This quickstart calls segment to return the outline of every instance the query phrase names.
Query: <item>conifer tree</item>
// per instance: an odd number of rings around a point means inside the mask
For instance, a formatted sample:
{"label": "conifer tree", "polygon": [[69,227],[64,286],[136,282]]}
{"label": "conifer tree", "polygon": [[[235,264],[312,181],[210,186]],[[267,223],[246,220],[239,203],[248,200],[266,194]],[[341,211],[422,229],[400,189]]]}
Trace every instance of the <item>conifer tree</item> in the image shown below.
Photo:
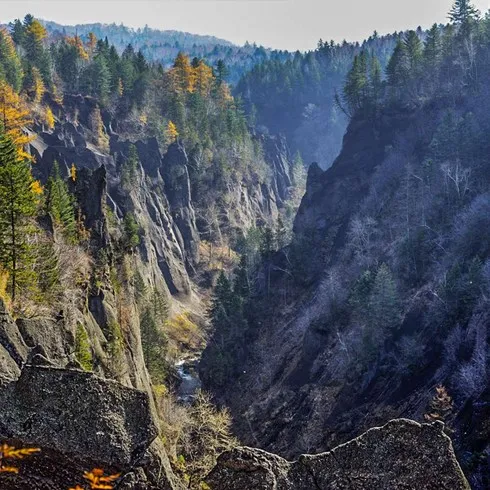
{"label": "conifer tree", "polygon": [[404,83],[409,75],[409,67],[408,60],[405,43],[404,44],[400,39],[397,44],[391,57],[387,67],[387,71],[388,83],[392,86],[397,87]]}
{"label": "conifer tree", "polygon": [[61,227],[63,235],[71,243],[75,243],[77,238],[77,229],[76,224],[74,200],[68,189],[66,182],[60,177],[58,162],[54,162],[52,173],[48,181],[46,187],[46,210],[51,216],[55,224]]}
{"label": "conifer tree", "polygon": [[165,295],[154,288],[146,299],[146,303],[140,317],[140,326],[142,347],[146,366],[154,383],[159,384],[163,383],[168,367],[166,356],[168,341],[164,331],[164,326],[168,316],[168,303]]}
{"label": "conifer tree", "polygon": [[[50,83],[50,69],[51,65],[50,60],[49,51],[44,48],[44,43],[47,36],[47,32],[43,25],[38,20],[34,19],[31,21],[29,20],[25,30],[24,47],[26,51],[26,59],[29,65],[36,67],[39,69],[45,83]],[[28,69],[26,73],[31,72]]]}
{"label": "conifer tree", "polygon": [[472,21],[476,20],[480,17],[480,13],[478,9],[472,4],[470,0],[455,0],[455,1],[449,13],[449,18],[454,24],[464,25]]}
{"label": "conifer tree", "polygon": [[128,156],[125,160],[122,165],[121,176],[121,182],[122,186],[125,190],[129,190],[134,187],[134,181],[136,177],[139,164],[139,159],[136,146],[132,143],[129,147]]}
{"label": "conifer tree", "polygon": [[31,174],[30,165],[27,160],[20,157],[12,138],[5,134],[0,134],[0,262],[3,269],[9,273],[9,293],[14,302],[19,289],[33,282],[34,271],[31,267],[34,259],[32,246],[30,242],[30,236],[32,232],[31,218],[35,215],[38,197],[34,191],[35,182]]}
{"label": "conifer tree", "polygon": [[381,332],[385,332],[388,329],[397,326],[399,318],[399,307],[398,296],[395,283],[390,270],[385,264],[382,264],[379,269],[375,277],[370,299],[369,304],[369,314],[371,327],[377,329]]}
{"label": "conifer tree", "polygon": [[415,31],[410,30],[406,35],[403,41],[408,62],[409,72],[410,77],[414,77],[418,75],[421,64],[423,57],[423,45],[419,37]]}
{"label": "conifer tree", "polygon": [[434,24],[428,32],[425,43],[424,51],[423,55],[425,64],[427,70],[433,71],[437,66],[440,62],[442,54],[442,46],[441,35],[439,27],[437,24]]}
{"label": "conifer tree", "polygon": [[19,57],[16,51],[12,38],[6,29],[2,28],[0,31],[0,79],[6,80],[17,93],[21,89],[23,74],[22,65]]}

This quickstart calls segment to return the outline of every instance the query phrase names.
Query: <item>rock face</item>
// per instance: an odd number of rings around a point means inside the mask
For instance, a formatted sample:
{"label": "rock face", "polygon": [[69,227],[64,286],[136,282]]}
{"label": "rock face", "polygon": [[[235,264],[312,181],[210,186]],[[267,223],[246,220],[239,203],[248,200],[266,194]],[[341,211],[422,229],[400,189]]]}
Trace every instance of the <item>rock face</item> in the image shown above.
{"label": "rock face", "polygon": [[[174,483],[166,478],[171,474],[168,460],[162,461],[161,478],[155,478],[148,466],[151,460],[149,454],[158,432],[152,418],[148,394],[80,370],[63,369],[52,366],[44,359],[45,366],[28,364],[23,369],[18,381],[6,385],[0,392],[0,440],[42,449],[40,453],[22,462],[21,472],[14,477],[3,477],[0,485],[2,489],[35,489],[66,490],[67,486],[80,482],[83,472],[95,467],[103,468],[106,472],[123,473],[122,481],[132,481],[130,488],[155,488],[168,489],[175,488]],[[38,354],[32,361],[42,365],[43,358]]]}
{"label": "rock face", "polygon": [[207,483],[215,490],[370,490],[471,490],[454,455],[450,439],[443,432],[443,423],[422,424],[398,418],[381,427],[369,430],[361,436],[326,453],[315,455],[304,455],[294,462],[289,462],[277,456],[260,450],[242,447],[221,455],[216,466],[207,479]]}

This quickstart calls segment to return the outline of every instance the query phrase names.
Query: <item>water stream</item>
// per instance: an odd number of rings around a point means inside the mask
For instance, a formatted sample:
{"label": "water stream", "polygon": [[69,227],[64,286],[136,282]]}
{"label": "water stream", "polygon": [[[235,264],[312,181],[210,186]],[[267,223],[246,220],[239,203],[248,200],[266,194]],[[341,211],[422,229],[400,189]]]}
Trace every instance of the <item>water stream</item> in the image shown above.
{"label": "water stream", "polygon": [[193,358],[191,359],[180,359],[175,365],[178,375],[180,379],[180,383],[177,389],[177,397],[178,401],[184,404],[192,403],[196,393],[201,387],[201,382],[199,378],[198,369],[199,358]]}

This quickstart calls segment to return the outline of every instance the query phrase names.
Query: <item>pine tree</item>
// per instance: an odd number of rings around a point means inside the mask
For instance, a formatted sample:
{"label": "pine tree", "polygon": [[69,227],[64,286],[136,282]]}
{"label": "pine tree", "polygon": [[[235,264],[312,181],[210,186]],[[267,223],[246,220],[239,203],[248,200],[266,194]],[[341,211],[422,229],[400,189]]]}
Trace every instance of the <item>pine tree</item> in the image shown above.
{"label": "pine tree", "polygon": [[128,212],[124,217],[123,221],[124,227],[124,234],[123,239],[125,248],[131,250],[137,247],[140,243],[140,228],[136,221],[135,217],[132,213]]}
{"label": "pine tree", "polygon": [[21,158],[13,141],[8,135],[2,134],[0,138],[0,262],[3,269],[9,273],[9,293],[14,302],[20,289],[34,283],[33,279],[34,273],[32,265],[34,259],[32,246],[29,239],[32,229],[31,218],[36,214],[37,196],[33,189],[35,182],[32,178],[29,161]]}
{"label": "pine tree", "polygon": [[390,328],[394,328],[398,325],[399,317],[399,307],[398,296],[395,283],[392,276],[391,272],[387,266],[384,264],[379,268],[374,281],[369,303],[369,315],[371,328],[377,329],[380,333],[385,332]]}
{"label": "pine tree", "polygon": [[434,24],[427,34],[424,51],[424,59],[425,65],[427,70],[433,71],[437,67],[441,60],[442,54],[442,46],[441,35],[439,27],[437,24]]}
{"label": "pine tree", "polygon": [[362,51],[361,54],[355,56],[351,70],[348,72],[343,92],[344,98],[349,110],[350,114],[353,115],[358,111],[363,108],[365,101],[366,93],[368,89],[367,56],[366,52]]}
{"label": "pine tree", "polygon": [[372,56],[370,62],[370,73],[369,77],[370,89],[370,94],[374,105],[376,106],[381,96],[382,82],[382,71],[381,64],[379,60],[376,56]]}
{"label": "pine tree", "polygon": [[219,59],[216,66],[216,81],[218,86],[221,86],[224,81],[225,83],[227,77],[229,73],[228,69],[226,66],[225,62],[221,59]]}
{"label": "pine tree", "polygon": [[93,62],[93,69],[92,73],[93,79],[93,90],[92,95],[99,98],[102,103],[106,102],[110,92],[111,82],[110,77],[111,75],[107,64],[104,58],[98,55]]}
{"label": "pine tree", "polygon": [[0,31],[0,79],[6,80],[17,93],[20,90],[22,85],[23,73],[21,61],[17,53],[12,39],[6,29],[2,28]]}
{"label": "pine tree", "polygon": [[136,146],[132,143],[129,147],[128,156],[125,160],[122,165],[121,174],[121,183],[123,188],[128,191],[134,188],[134,182],[137,175],[137,170],[139,166],[139,159]]}
{"label": "pine tree", "polygon": [[[50,61],[49,51],[44,48],[44,43],[47,36],[47,32],[43,25],[38,20],[34,19],[26,24],[24,46],[26,53],[26,59],[29,65],[39,69],[43,79],[46,84],[50,83],[51,59]],[[28,73],[30,69],[25,72]]]}
{"label": "pine tree", "polygon": [[234,279],[233,292],[237,295],[244,299],[248,298],[250,294],[250,285],[248,277],[248,271],[247,258],[244,254],[240,259],[239,265],[236,269],[234,275]]}
{"label": "pine tree", "polygon": [[154,288],[146,299],[146,303],[140,317],[140,327],[142,347],[146,366],[154,383],[159,384],[163,383],[168,370],[168,364],[166,360],[166,356],[168,341],[164,331],[164,326],[168,317],[168,302],[164,294]]}
{"label": "pine tree", "polygon": [[77,228],[76,224],[74,200],[68,189],[66,182],[60,177],[58,162],[54,162],[52,173],[48,181],[46,187],[46,210],[51,216],[55,225],[60,227],[65,238],[71,243],[76,243],[77,239]]}
{"label": "pine tree", "polygon": [[396,87],[402,85],[406,80],[409,75],[409,66],[405,43],[399,40],[396,46],[388,64],[387,68],[387,72],[388,82],[391,86]]}
{"label": "pine tree", "polygon": [[408,62],[410,72],[409,73],[411,77],[415,77],[418,75],[421,64],[423,57],[423,45],[419,37],[415,31],[410,30],[406,35],[403,41]]}
{"label": "pine tree", "polygon": [[469,22],[476,20],[480,17],[480,13],[478,9],[473,5],[472,5],[470,0],[456,0],[453,5],[449,13],[449,18],[453,23],[463,25]]}

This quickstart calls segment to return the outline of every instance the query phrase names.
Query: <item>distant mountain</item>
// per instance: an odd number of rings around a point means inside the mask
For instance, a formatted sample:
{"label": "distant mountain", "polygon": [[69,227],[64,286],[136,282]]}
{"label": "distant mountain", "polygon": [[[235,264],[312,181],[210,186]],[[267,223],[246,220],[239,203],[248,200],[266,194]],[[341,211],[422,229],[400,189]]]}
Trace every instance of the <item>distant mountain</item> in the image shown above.
{"label": "distant mountain", "polygon": [[258,64],[271,59],[285,61],[292,56],[290,52],[267,49],[262,46],[247,43],[243,46],[238,46],[228,41],[213,36],[199,35],[179,31],[154,29],[147,27],[135,29],[123,25],[95,23],[91,24],[63,25],[50,21],[42,21],[52,38],[64,35],[73,35],[77,34],[85,40],[91,31],[99,38],[106,38],[121,52],[131,43],[136,51],[141,50],[147,60],[151,62],[160,62],[167,66],[172,63],[179,51],[183,51],[191,57],[203,58],[208,64],[215,66],[218,60],[223,59],[228,69],[227,81],[235,85],[242,75]]}

